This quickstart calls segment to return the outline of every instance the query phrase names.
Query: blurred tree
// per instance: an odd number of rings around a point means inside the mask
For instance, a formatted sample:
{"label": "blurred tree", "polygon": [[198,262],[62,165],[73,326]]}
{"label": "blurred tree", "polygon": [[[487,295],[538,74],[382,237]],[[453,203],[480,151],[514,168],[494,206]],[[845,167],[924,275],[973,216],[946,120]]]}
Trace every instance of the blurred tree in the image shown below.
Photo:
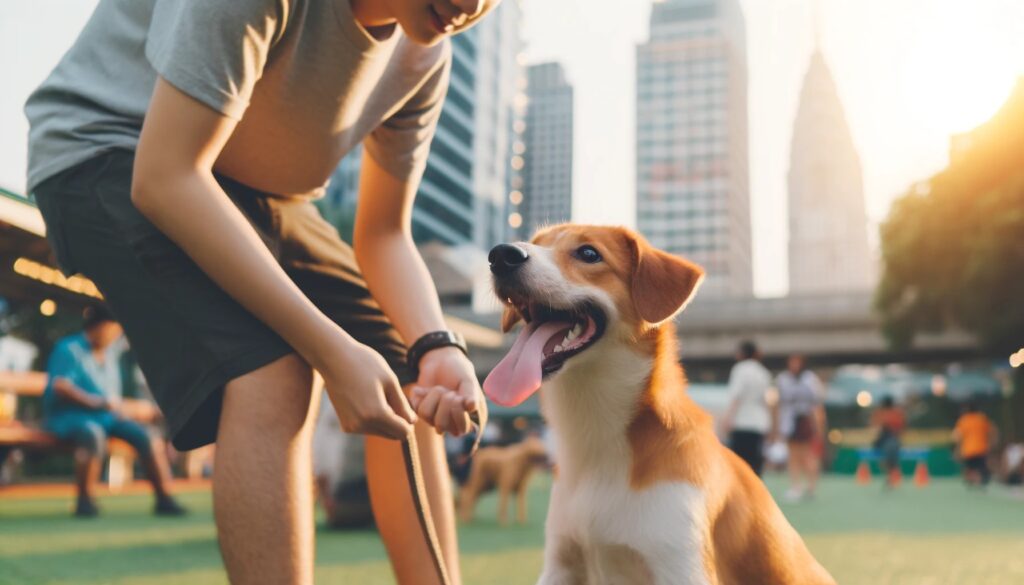
{"label": "blurred tree", "polygon": [[[883,274],[875,296],[875,305],[882,315],[884,333],[895,347],[907,347],[917,333],[959,327],[975,335],[983,352],[1003,360],[1024,345],[1024,82],[1020,84],[1004,107],[988,122],[972,132],[953,138],[949,168],[914,186],[894,203],[881,231]],[[1015,372],[1017,390],[1010,405],[1014,420],[1009,421],[1014,428],[1024,430],[1024,366]]]}

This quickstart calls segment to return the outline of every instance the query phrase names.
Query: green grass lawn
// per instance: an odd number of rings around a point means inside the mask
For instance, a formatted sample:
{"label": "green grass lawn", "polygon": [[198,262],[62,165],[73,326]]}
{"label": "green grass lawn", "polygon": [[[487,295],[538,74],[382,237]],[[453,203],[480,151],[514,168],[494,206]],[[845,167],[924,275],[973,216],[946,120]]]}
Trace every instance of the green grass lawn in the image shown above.
{"label": "green grass lawn", "polygon": [[[923,490],[909,486],[894,493],[883,493],[878,486],[860,487],[847,477],[827,478],[816,502],[782,506],[785,513],[805,537],[812,551],[843,585],[1004,585],[1024,583],[1024,501],[1012,499],[998,487],[989,493],[970,493],[953,480],[936,481]],[[4,499],[0,491],[0,583],[15,585],[100,585],[209,585],[226,583],[216,546],[209,493],[191,493],[182,497],[194,512],[184,519],[158,519],[149,515],[150,498],[141,496],[106,497],[102,502],[104,513],[98,520],[80,521],[68,517],[69,501]],[[536,480],[530,498],[530,523],[501,529],[494,519],[495,497],[483,499],[476,523],[459,529],[466,585],[524,585],[534,583],[540,569],[548,480]],[[317,535],[317,583],[392,584],[382,545],[373,531],[339,533],[320,529]],[[768,482],[776,495],[785,487],[778,478]]]}

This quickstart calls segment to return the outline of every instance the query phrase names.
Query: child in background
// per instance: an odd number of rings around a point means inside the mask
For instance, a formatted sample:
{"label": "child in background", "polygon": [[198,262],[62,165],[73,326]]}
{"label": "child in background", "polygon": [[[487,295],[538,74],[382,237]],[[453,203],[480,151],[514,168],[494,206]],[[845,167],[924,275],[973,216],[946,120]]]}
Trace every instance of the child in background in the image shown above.
{"label": "child in background", "polygon": [[996,441],[996,428],[985,414],[980,411],[976,400],[972,399],[967,403],[965,411],[958,420],[953,432],[953,436],[963,467],[965,481],[969,487],[984,487],[990,481],[990,472],[987,462],[987,458],[991,447]]}
{"label": "child in background", "polygon": [[881,454],[881,464],[886,477],[885,487],[890,488],[895,487],[894,472],[899,466],[899,457],[902,444],[901,438],[906,425],[906,418],[902,408],[895,405],[893,398],[886,395],[882,400],[880,406],[872,415],[872,426],[876,429],[877,437],[874,443],[874,448]]}

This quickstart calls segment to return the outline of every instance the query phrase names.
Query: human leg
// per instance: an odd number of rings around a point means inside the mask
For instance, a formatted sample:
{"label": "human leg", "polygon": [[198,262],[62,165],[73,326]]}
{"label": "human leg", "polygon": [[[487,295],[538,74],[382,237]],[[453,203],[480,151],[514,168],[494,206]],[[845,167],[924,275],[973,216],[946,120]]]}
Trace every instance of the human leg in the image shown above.
{"label": "human leg", "polygon": [[152,436],[143,425],[131,420],[123,419],[115,419],[107,426],[107,431],[110,436],[120,438],[128,442],[136,451],[145,471],[147,478],[152,485],[156,499],[155,512],[161,515],[180,515],[185,513],[185,509],[176,503],[169,493],[168,487],[171,477],[170,468],[162,440]]}
{"label": "human leg", "polygon": [[77,493],[75,516],[90,517],[97,515],[99,510],[95,503],[93,490],[99,478],[106,445],[107,435],[103,425],[93,417],[76,413],[66,413],[47,421],[47,429],[63,440],[70,442],[73,446],[73,451],[76,491]]}
{"label": "human leg", "polygon": [[310,438],[317,400],[312,393],[312,373],[307,364],[295,355],[290,355],[229,382],[225,390],[217,441],[218,451],[214,474],[214,510],[221,550],[230,579],[234,584],[265,583],[307,585],[313,583],[313,531]]}
{"label": "human leg", "polygon": [[808,445],[805,454],[806,459],[804,465],[806,471],[807,485],[807,495],[812,497],[815,493],[820,475],[820,469],[821,463],[815,449]]}
{"label": "human leg", "polygon": [[787,468],[790,480],[790,487],[787,495],[793,497],[799,497],[803,489],[802,481],[803,477],[803,466],[804,462],[803,455],[803,446],[800,442],[794,441],[789,441],[787,445],[788,449]]}
{"label": "human leg", "polygon": [[[391,561],[399,585],[428,585],[440,582],[433,572],[426,569],[433,566],[430,549],[422,534],[413,500],[414,494],[407,479],[400,443],[369,435],[366,439],[366,456],[368,480],[375,519]],[[417,421],[415,435],[423,473],[424,487],[428,497],[433,522],[442,550],[451,583],[461,583],[452,497],[442,439],[432,427]]]}
{"label": "human leg", "polygon": [[788,446],[787,471],[789,477],[790,489],[795,490],[799,488],[800,480],[800,473],[799,468],[800,464],[797,455],[794,451],[792,446]]}

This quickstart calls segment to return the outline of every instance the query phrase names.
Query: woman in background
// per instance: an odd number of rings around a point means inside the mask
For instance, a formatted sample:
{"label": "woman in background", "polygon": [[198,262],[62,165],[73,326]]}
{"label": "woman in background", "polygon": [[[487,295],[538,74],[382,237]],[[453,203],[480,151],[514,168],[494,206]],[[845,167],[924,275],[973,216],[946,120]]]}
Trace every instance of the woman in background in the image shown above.
{"label": "woman in background", "polygon": [[814,498],[820,471],[820,456],[814,446],[824,436],[825,420],[822,383],[814,373],[807,369],[804,357],[800,355],[790,355],[786,369],[777,378],[779,397],[777,409],[778,431],[787,442],[788,454],[787,464],[791,485],[785,496],[788,501],[797,501]]}

